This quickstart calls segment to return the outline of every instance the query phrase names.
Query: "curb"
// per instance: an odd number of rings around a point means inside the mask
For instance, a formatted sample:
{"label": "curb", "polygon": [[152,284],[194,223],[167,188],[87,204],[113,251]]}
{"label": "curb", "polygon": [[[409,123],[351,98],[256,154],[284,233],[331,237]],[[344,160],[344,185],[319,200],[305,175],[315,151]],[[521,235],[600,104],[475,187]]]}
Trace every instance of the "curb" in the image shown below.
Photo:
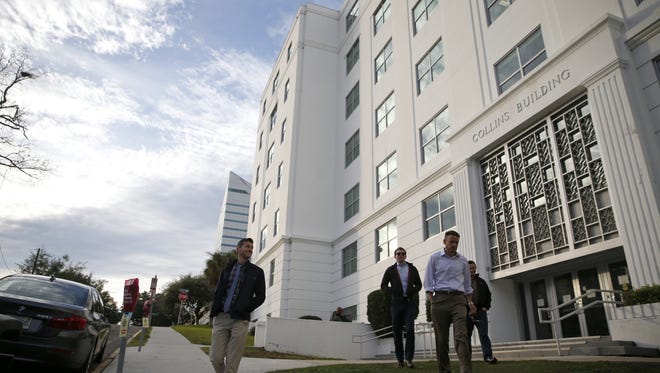
{"label": "curb", "polygon": [[[119,347],[114,351],[109,355],[109,356],[96,366],[96,368],[90,373],[102,373],[104,369],[108,367],[117,357],[119,353],[120,349],[120,347]],[[129,338],[127,339],[127,343],[128,343],[138,336],[142,331],[140,327],[140,330],[135,333]]]}

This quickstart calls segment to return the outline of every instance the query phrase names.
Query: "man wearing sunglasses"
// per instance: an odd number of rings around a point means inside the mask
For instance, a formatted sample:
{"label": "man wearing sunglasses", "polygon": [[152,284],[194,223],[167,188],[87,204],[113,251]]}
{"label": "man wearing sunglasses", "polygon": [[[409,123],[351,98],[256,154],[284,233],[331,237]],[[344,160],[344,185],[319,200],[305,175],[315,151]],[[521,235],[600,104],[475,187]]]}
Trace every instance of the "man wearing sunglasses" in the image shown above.
{"label": "man wearing sunglasses", "polygon": [[[395,251],[395,257],[396,263],[386,269],[381,284],[381,290],[391,296],[391,305],[392,327],[396,357],[398,362],[397,367],[402,368],[406,366],[409,368],[414,368],[413,359],[415,347],[414,320],[418,314],[419,297],[418,293],[422,288],[422,283],[417,269],[410,263],[406,261],[406,250],[402,247],[398,247]],[[405,335],[406,343],[404,352],[402,333],[405,324]]]}

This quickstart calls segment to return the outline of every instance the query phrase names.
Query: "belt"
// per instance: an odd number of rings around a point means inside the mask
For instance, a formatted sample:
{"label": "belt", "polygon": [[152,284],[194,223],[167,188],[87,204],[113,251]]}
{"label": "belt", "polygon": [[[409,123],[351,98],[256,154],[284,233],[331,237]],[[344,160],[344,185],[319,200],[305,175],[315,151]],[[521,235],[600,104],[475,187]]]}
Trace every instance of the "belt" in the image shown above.
{"label": "belt", "polygon": [[446,295],[461,295],[465,294],[461,291],[453,290],[435,290],[433,293],[433,295],[439,295],[437,294]]}

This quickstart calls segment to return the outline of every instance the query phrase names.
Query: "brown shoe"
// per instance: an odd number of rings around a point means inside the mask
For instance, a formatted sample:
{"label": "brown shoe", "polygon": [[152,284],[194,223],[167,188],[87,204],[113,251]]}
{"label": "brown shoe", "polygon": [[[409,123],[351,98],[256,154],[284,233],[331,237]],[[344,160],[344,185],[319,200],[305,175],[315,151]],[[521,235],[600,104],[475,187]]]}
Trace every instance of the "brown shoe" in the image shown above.
{"label": "brown shoe", "polygon": [[412,361],[408,360],[410,361],[406,361],[406,365],[407,367],[413,369],[411,368],[415,368],[415,367]]}

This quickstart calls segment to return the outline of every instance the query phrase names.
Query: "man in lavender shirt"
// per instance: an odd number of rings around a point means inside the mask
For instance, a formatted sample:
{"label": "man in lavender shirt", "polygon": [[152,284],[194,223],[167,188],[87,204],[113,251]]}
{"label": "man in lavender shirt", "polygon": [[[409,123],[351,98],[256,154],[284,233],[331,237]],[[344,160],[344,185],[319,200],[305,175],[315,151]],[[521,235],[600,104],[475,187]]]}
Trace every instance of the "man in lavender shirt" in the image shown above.
{"label": "man in lavender shirt", "polygon": [[436,343],[436,354],[439,373],[450,372],[449,347],[449,327],[452,322],[454,326],[454,338],[459,359],[459,365],[462,373],[472,373],[465,311],[467,302],[471,316],[477,312],[472,300],[471,276],[467,258],[457,253],[460,236],[458,232],[451,230],[446,232],[443,242],[445,246],[444,249],[431,255],[427,267],[423,284],[428,298],[431,304],[431,316],[434,327]]}

